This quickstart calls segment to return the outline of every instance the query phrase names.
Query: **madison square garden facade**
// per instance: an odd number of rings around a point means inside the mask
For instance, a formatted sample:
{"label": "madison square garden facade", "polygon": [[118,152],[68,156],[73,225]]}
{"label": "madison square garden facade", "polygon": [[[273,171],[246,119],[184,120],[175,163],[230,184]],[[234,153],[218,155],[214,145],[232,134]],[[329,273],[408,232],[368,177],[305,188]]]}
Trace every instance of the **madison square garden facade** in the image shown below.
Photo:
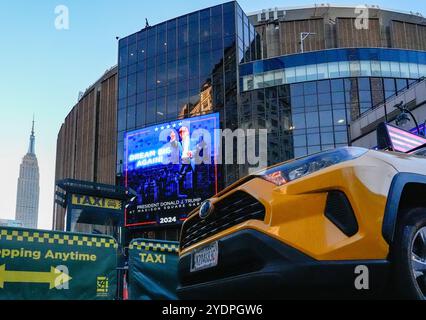
{"label": "madison square garden facade", "polygon": [[[57,179],[72,178],[131,187],[138,194],[129,205],[122,223],[127,227],[129,238],[153,238],[167,240],[178,240],[180,226],[188,214],[206,199],[249,173],[257,164],[238,159],[241,144],[236,137],[232,147],[226,150],[218,129],[248,134],[257,141],[255,145],[244,143],[245,156],[251,153],[265,160],[267,165],[350,144],[348,126],[361,115],[426,75],[426,21],[418,16],[383,10],[375,7],[356,8],[321,6],[283,10],[263,10],[248,16],[236,2],[229,2],[149,26],[118,41],[118,66],[112,69],[85,93],[65,121],[58,138]],[[63,230],[65,213],[55,205],[54,228]],[[74,149],[90,148],[84,152],[68,150],[63,144],[71,144]],[[84,134],[94,147],[81,146]],[[261,142],[266,128],[267,142]],[[196,157],[207,160],[200,164]],[[232,164],[225,160],[232,155]],[[301,36],[304,36],[302,53]]]}

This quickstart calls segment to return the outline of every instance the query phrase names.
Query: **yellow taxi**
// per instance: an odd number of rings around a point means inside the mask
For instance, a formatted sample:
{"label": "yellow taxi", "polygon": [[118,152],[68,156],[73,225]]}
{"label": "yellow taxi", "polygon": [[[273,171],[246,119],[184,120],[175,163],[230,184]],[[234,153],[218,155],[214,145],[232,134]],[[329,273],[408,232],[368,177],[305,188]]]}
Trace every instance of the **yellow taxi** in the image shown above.
{"label": "yellow taxi", "polygon": [[183,226],[180,241],[179,282],[178,295],[185,299],[251,299],[311,297],[361,297],[385,293],[394,297],[412,299],[426,299],[426,158],[413,154],[376,151],[353,147],[345,147],[317,154],[277,165],[262,172],[244,178],[209,200],[204,202],[201,207],[192,212]]}

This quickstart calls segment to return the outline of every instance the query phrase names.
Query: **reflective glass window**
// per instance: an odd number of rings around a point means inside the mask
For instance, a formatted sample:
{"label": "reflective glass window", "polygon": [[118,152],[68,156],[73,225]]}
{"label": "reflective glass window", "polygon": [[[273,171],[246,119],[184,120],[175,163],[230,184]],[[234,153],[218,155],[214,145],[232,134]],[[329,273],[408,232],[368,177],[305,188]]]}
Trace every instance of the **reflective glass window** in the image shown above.
{"label": "reflective glass window", "polygon": [[306,125],[308,128],[315,127],[319,127],[319,120],[318,113],[316,112],[309,112],[307,113],[306,114]]}
{"label": "reflective glass window", "polygon": [[308,95],[313,94],[317,94],[317,83],[315,82],[306,82],[308,83],[304,83],[304,94]]}
{"label": "reflective glass window", "polygon": [[292,108],[304,108],[305,104],[304,100],[305,100],[303,96],[296,96],[291,98],[291,102]]}
{"label": "reflective glass window", "polygon": [[160,122],[165,120],[166,116],[166,98],[164,97],[160,97],[162,98],[157,98],[157,121],[159,121]]}
{"label": "reflective glass window", "polygon": [[[223,34],[223,29],[222,24],[223,26],[222,16],[220,15],[216,16],[213,16],[211,19],[211,26],[212,38],[216,39],[221,38],[222,38]],[[221,40],[220,41],[221,43]]]}
{"label": "reflective glass window", "polygon": [[331,80],[331,87],[333,92],[340,91],[344,91],[343,79],[342,81],[342,79],[338,79],[336,80]]}
{"label": "reflective glass window", "polygon": [[[168,22],[167,37],[167,42],[168,58],[174,55],[176,55],[172,53],[177,49],[177,34],[176,21],[174,20]],[[170,60],[169,58],[167,59]]]}
{"label": "reflective glass window", "polygon": [[156,72],[155,68],[151,68],[147,69],[147,90],[150,90],[155,88],[156,86]]}
{"label": "reflective glass window", "polygon": [[390,62],[391,75],[394,77],[399,77],[401,76],[400,63],[398,62]]}
{"label": "reflective glass window", "polygon": [[298,66],[300,67],[296,67],[296,81],[306,81],[306,66]]}
{"label": "reflective glass window", "polygon": [[291,83],[296,82],[296,68],[287,68],[285,71],[285,79],[286,83]]}
{"label": "reflective glass window", "polygon": [[345,102],[345,96],[344,92],[334,92],[334,89],[332,95],[332,100],[333,104],[344,104]]}
{"label": "reflective glass window", "polygon": [[372,75],[370,61],[360,61],[360,64],[361,76],[370,76]]}
{"label": "reflective glass window", "polygon": [[395,92],[396,88],[395,83],[395,79],[391,78],[385,78],[384,80],[383,78],[384,87],[385,91],[390,91]]}
{"label": "reflective glass window", "polygon": [[390,77],[392,76],[390,64],[388,61],[381,61],[380,64],[381,64],[381,68],[382,76],[386,77]]}
{"label": "reflective glass window", "polygon": [[401,77],[409,78],[410,76],[410,72],[408,63],[400,63],[400,67]]}
{"label": "reflective glass window", "polygon": [[318,64],[317,67],[318,75],[318,79],[324,79],[329,78],[328,66],[327,63],[322,63],[324,64]]}
{"label": "reflective glass window", "polygon": [[133,106],[128,107],[127,112],[127,130],[131,130],[135,128],[136,124],[136,108],[133,104]]}
{"label": "reflective glass window", "polygon": [[409,76],[412,78],[417,78],[421,77],[421,76],[419,72],[418,64],[410,63],[409,66]]}
{"label": "reflective glass window", "polygon": [[338,109],[334,109],[333,111],[333,115],[334,125],[344,125],[347,123],[346,118],[346,112],[343,108],[343,110]]}
{"label": "reflective glass window", "polygon": [[362,102],[371,102],[371,91],[360,91],[359,94],[359,101]]}
{"label": "reflective glass window", "polygon": [[144,126],[145,124],[146,108],[146,104],[144,103],[139,103],[136,108],[136,125],[137,127]]}
{"label": "reflective glass window", "polygon": [[320,145],[320,135],[318,134],[310,134],[307,136],[308,140],[308,146],[313,146]]}
{"label": "reflective glass window", "polygon": [[381,76],[381,65],[379,61],[371,61],[371,72],[372,76]]}
{"label": "reflective glass window", "polygon": [[317,84],[318,89],[318,93],[329,93],[330,91],[330,84],[329,80],[325,80],[323,81],[318,81]]}
{"label": "reflective glass window", "polygon": [[318,79],[318,75],[317,66],[316,64],[312,65],[308,65],[306,68],[307,78],[308,82],[310,80],[316,80]]}
{"label": "reflective glass window", "polygon": [[274,73],[272,72],[268,72],[264,74],[264,80],[263,78],[264,84],[262,84],[266,87],[268,87],[273,86],[274,82]]}
{"label": "reflective glass window", "polygon": [[310,107],[319,105],[318,104],[318,97],[315,93],[315,95],[305,95],[305,107]]}
{"label": "reflective glass window", "polygon": [[331,97],[330,93],[323,93],[318,95],[318,104],[321,105],[330,105],[331,103]]}
{"label": "reflective glass window", "polygon": [[136,93],[136,89],[137,89],[136,85],[136,81],[137,77],[136,74],[131,74],[133,75],[129,75],[128,80],[128,84],[127,95],[130,96],[135,95]]}
{"label": "reflective glass window", "polygon": [[397,91],[401,91],[401,90],[406,88],[407,86],[407,80],[405,79],[396,79],[396,89]]}
{"label": "reflective glass window", "polygon": [[327,132],[329,133],[321,133],[321,144],[324,145],[328,145],[333,144],[334,146],[334,137],[332,132]]}
{"label": "reflective glass window", "polygon": [[118,100],[118,110],[119,110],[123,109],[127,107],[127,99],[125,98],[123,99]]}
{"label": "reflective glass window", "polygon": [[280,85],[284,83],[284,72],[282,71],[276,71],[275,73],[274,71],[275,84],[276,86]]}
{"label": "reflective glass window", "polygon": [[293,114],[292,117],[293,123],[293,127],[295,127],[295,129],[302,129],[306,128],[305,118],[305,114],[303,113],[299,113],[301,114]]}
{"label": "reflective glass window", "polygon": [[146,121],[148,124],[156,121],[156,100],[152,100],[147,102],[146,111]]}
{"label": "reflective glass window", "polygon": [[179,19],[178,32],[178,48],[183,48],[187,47],[189,43],[189,39],[188,26],[187,22],[185,18],[181,18]]}
{"label": "reflective glass window", "polygon": [[333,115],[331,111],[331,110],[329,111],[320,111],[319,116],[320,114],[320,123],[321,127],[325,126],[329,126],[333,125]]}
{"label": "reflective glass window", "polygon": [[126,66],[128,63],[128,48],[129,47],[125,46],[119,49],[119,61],[120,67]]}
{"label": "reflective glass window", "polygon": [[254,78],[254,89],[256,89],[263,88],[264,84],[263,74],[259,74],[261,75],[255,75]]}
{"label": "reflective glass window", "polygon": [[117,130],[120,131],[124,131],[126,128],[127,110],[125,109],[123,109],[118,111],[118,117]]}
{"label": "reflective glass window", "polygon": [[307,155],[307,148],[305,147],[301,148],[294,148],[294,152],[295,158],[299,158],[303,157]]}
{"label": "reflective glass window", "polygon": [[339,67],[339,63],[337,62],[332,62],[328,64],[328,68],[330,77],[338,77],[340,76]]}
{"label": "reflective glass window", "polygon": [[207,19],[202,19],[200,22],[200,40],[201,42],[210,40],[210,31],[211,33],[210,26],[211,26],[210,22],[210,18],[205,18]]}
{"label": "reflective glass window", "polygon": [[147,42],[147,58],[152,58],[156,56],[156,37],[154,33],[154,36],[148,37]]}
{"label": "reflective glass window", "polygon": [[167,98],[167,110],[168,118],[172,118],[176,116],[177,112],[177,98],[175,94],[173,95],[169,95]]}
{"label": "reflective glass window", "polygon": [[232,13],[228,13],[230,14],[224,14],[223,19],[224,35],[225,37],[229,36],[233,36],[235,33],[235,15]]}
{"label": "reflective glass window", "polygon": [[293,136],[293,141],[294,147],[306,147],[307,143],[306,139],[306,135],[297,135]]}
{"label": "reflective glass window", "polygon": [[119,80],[118,97],[120,99],[126,98],[127,96],[127,78],[123,78]]}
{"label": "reflective glass window", "polygon": [[290,86],[291,92],[291,96],[300,96],[304,94],[304,85],[302,84],[293,84]]}
{"label": "reflective glass window", "polygon": [[340,77],[348,77],[350,76],[350,72],[349,63],[347,62],[339,62],[339,69]]}
{"label": "reflective glass window", "polygon": [[348,132],[335,132],[335,140],[336,144],[346,144],[348,142],[347,133]]}
{"label": "reflective glass window", "polygon": [[370,81],[370,79],[368,78],[359,78],[358,81],[358,89],[361,91],[371,90]]}
{"label": "reflective glass window", "polygon": [[419,76],[421,76],[425,77],[426,75],[426,65],[424,64],[420,65],[418,65],[419,71]]}
{"label": "reflective glass window", "polygon": [[349,63],[350,71],[350,75],[353,76],[360,76],[361,74],[361,69],[360,62],[358,61],[352,61]]}
{"label": "reflective glass window", "polygon": [[200,35],[199,25],[199,21],[197,20],[193,21],[195,22],[190,22],[189,27],[189,45],[192,46],[198,43],[199,43]]}

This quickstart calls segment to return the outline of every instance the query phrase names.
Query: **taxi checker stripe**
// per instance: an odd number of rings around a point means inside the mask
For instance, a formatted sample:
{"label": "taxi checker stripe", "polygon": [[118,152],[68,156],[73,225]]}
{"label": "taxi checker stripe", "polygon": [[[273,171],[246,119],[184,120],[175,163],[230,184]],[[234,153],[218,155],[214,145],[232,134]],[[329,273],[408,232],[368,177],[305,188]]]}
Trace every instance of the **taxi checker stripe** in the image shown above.
{"label": "taxi checker stripe", "polygon": [[0,240],[12,241],[25,242],[23,241],[40,243],[59,244],[64,245],[62,244],[93,247],[91,246],[111,248],[109,247],[118,248],[118,244],[114,239],[110,238],[105,238],[82,236],[58,234],[58,233],[55,234],[39,232],[23,231],[14,230],[0,229]]}
{"label": "taxi checker stripe", "polygon": [[177,245],[167,244],[156,243],[146,242],[134,242],[130,244],[129,249],[134,249],[141,250],[143,249],[147,251],[159,251],[164,252],[177,253],[178,251],[178,247]]}

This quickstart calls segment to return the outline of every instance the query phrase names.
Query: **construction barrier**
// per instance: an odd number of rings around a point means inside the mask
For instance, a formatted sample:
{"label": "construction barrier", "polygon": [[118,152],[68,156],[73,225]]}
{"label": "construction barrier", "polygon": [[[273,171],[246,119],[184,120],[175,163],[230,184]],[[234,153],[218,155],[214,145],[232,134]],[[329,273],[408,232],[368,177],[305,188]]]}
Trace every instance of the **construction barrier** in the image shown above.
{"label": "construction barrier", "polygon": [[177,269],[178,267],[178,243],[174,242],[140,239],[136,239],[131,242],[129,248],[129,279],[128,288],[130,300],[177,300],[176,290],[178,283]]}
{"label": "construction barrier", "polygon": [[103,236],[14,228],[0,227],[0,300],[113,300],[116,294],[117,244],[114,238]]}

